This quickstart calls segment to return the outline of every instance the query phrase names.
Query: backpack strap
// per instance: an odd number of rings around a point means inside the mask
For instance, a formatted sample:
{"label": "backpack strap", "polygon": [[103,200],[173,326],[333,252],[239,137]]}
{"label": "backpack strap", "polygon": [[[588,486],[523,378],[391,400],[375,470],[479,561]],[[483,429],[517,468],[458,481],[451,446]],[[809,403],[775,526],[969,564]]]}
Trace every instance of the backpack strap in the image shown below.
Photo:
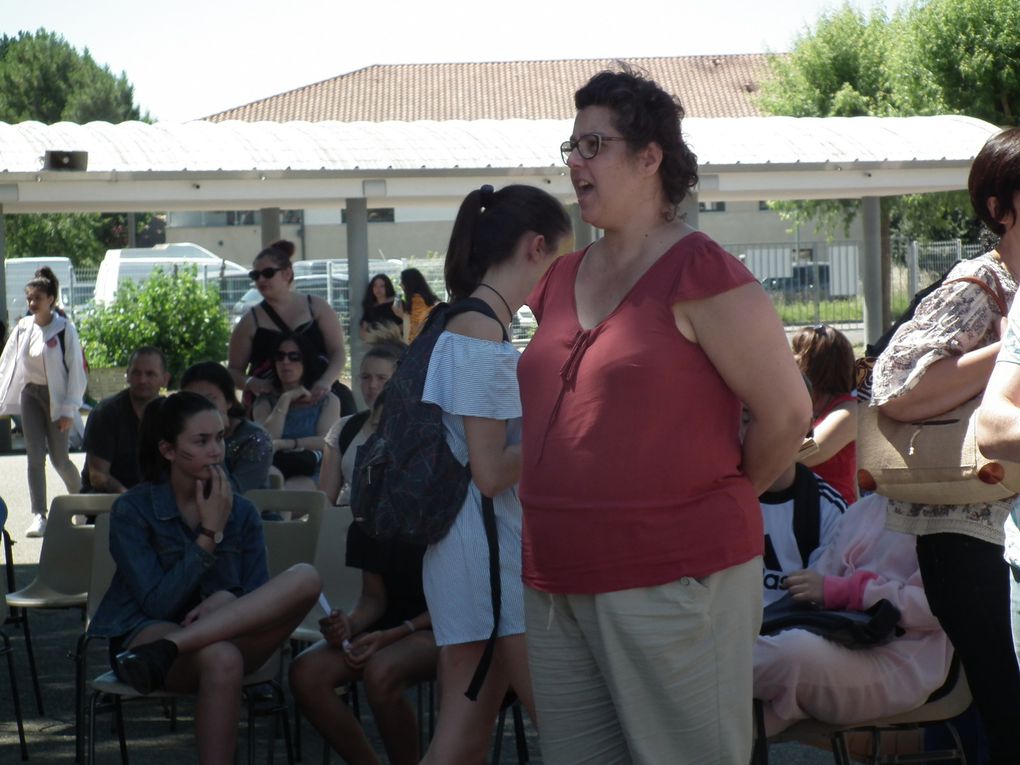
{"label": "backpack strap", "polygon": [[811,554],[820,544],[821,523],[820,516],[820,498],[817,480],[812,471],[804,465],[797,463],[794,488],[793,529],[803,567],[807,568]]}
{"label": "backpack strap", "polygon": [[482,514],[489,554],[489,572],[493,620],[493,627],[471,681],[465,695],[470,701],[475,701],[489,669],[494,652],[498,632],[501,613],[501,593],[500,558],[494,505],[492,497],[482,495]]}
{"label": "backpack strap", "polygon": [[69,372],[69,367],[66,358],[66,327],[57,332],[57,336],[61,351],[61,357],[65,372]]}
{"label": "backpack strap", "polygon": [[[464,313],[471,312],[476,312],[481,313],[495,321],[499,324],[502,330],[504,343],[510,341],[507,330],[493,309],[484,301],[479,298],[467,297],[450,304],[443,312],[445,317],[444,323],[454,316]],[[431,313],[435,314],[438,312],[434,311]]]}
{"label": "backpack strap", "polygon": [[338,449],[341,455],[345,453],[354,439],[369,417],[371,410],[365,410],[352,415],[341,429],[338,438]]}

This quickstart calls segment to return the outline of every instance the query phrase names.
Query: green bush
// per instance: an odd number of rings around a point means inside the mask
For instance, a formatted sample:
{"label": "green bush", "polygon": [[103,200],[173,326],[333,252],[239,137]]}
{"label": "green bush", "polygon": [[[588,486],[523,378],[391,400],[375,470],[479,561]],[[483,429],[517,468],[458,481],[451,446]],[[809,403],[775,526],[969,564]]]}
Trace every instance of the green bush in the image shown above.
{"label": "green bush", "polygon": [[86,357],[91,367],[125,366],[132,351],[141,345],[153,345],[162,349],[166,356],[169,369],[175,382],[190,364],[202,360],[222,360],[225,356],[230,333],[228,313],[221,307],[219,293],[213,284],[203,286],[194,267],[172,274],[157,270],[142,284],[127,281],[119,285],[115,299],[111,304],[95,306],[80,322],[80,333]]}

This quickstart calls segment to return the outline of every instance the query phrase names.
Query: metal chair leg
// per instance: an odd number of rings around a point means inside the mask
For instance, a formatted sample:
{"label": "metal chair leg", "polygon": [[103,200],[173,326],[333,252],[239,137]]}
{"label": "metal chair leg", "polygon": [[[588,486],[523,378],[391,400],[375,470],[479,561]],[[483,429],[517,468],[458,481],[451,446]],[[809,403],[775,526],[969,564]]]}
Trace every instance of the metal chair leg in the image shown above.
{"label": "metal chair leg", "polygon": [[518,759],[518,765],[525,765],[529,760],[529,753],[527,747],[524,724],[522,707],[519,702],[513,705],[512,709],[516,748]]}
{"label": "metal chair leg", "polygon": [[22,628],[34,691],[37,704],[37,708],[39,716],[45,716],[41,689],[35,657],[28,616],[28,610],[23,608],[17,609],[12,608],[11,611],[17,610],[21,612],[19,619]]}
{"label": "metal chair leg", "polygon": [[13,654],[9,638],[6,634],[0,632],[0,638],[3,642],[3,647],[0,652],[6,655],[11,689],[22,760],[28,760],[28,753],[24,729],[23,716],[17,684]]}

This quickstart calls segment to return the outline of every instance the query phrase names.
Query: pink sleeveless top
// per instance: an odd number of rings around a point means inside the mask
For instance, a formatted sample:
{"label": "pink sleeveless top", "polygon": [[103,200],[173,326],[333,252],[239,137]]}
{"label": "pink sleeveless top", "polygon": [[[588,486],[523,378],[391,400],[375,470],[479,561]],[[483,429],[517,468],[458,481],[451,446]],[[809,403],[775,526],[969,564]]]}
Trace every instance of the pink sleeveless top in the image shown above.
{"label": "pink sleeveless top", "polygon": [[683,576],[701,577],[746,561],[763,551],[762,515],[752,485],[740,471],[741,445],[738,439],[741,405],[698,345],[683,338],[676,326],[671,307],[679,301],[707,298],[756,280],[742,264],[701,233],[693,233],[676,243],[641,277],[617,308],[596,327],[583,331],[578,320],[573,288],[584,251],[565,256],[554,264],[528,301],[541,325],[517,366],[523,406],[523,464],[519,491],[524,511],[523,542],[524,581],[534,589],[558,593],[596,593],[663,584]]}

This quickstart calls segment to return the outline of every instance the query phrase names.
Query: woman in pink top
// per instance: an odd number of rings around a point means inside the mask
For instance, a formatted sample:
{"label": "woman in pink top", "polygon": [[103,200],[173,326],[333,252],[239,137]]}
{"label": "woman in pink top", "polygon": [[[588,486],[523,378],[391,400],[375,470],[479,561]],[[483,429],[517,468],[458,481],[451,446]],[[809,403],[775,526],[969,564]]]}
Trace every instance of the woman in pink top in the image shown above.
{"label": "woman in pink top", "polygon": [[[541,323],[518,368],[523,407],[521,499],[524,510],[523,552],[528,649],[544,758],[549,763],[747,763],[751,748],[751,653],[761,616],[762,520],[757,498],[792,461],[809,426],[810,403],[775,310],[753,275],[715,243],[686,224],[676,209],[697,181],[697,160],[680,136],[681,104],[650,80],[628,71],[599,73],[574,96],[578,113],[571,138],[561,147],[584,220],[606,234],[589,248],[557,260],[527,302]],[[742,401],[751,413],[745,440],[738,437]]]}
{"label": "woman in pink top", "polygon": [[857,500],[856,438],[857,434],[857,401],[853,392],[855,387],[853,348],[846,336],[837,329],[824,325],[801,328],[792,338],[791,345],[799,368],[812,386],[813,424],[813,437],[819,448],[817,452],[800,461],[838,490],[849,505]]}

